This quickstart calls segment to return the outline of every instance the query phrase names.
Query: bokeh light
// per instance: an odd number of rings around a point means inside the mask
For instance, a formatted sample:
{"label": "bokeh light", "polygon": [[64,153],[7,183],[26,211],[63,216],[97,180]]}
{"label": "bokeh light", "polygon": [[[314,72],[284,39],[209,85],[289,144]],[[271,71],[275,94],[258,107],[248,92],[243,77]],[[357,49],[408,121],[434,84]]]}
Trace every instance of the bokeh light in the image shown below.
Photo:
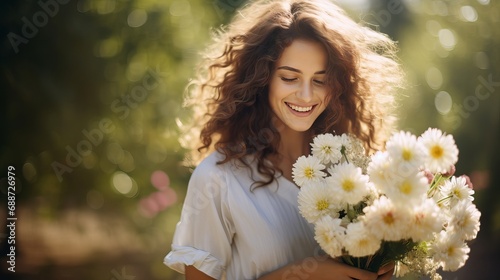
{"label": "bokeh light", "polygon": [[440,70],[435,67],[432,67],[428,69],[425,76],[427,83],[432,89],[439,89],[441,86],[443,82],[443,76]]}
{"label": "bokeh light", "polygon": [[138,188],[137,184],[134,179],[133,180],[130,176],[123,172],[119,171],[118,171],[113,174],[112,179],[112,187],[118,192],[126,196],[127,197],[133,197],[137,194],[138,190]]}
{"label": "bokeh light", "polygon": [[448,92],[444,91],[441,91],[436,95],[434,103],[437,110],[440,114],[445,115],[449,113],[452,107],[452,100],[451,96]]}
{"label": "bokeh light", "polygon": [[439,41],[444,49],[448,50],[452,50],[454,49],[457,42],[456,38],[452,30],[448,29],[441,29],[438,33],[438,35]]}
{"label": "bokeh light", "polygon": [[142,9],[138,9],[133,11],[128,15],[127,22],[130,27],[135,27],[133,28],[139,27],[145,24],[147,20],[148,16],[146,11]]}
{"label": "bokeh light", "polygon": [[470,22],[474,22],[478,19],[478,15],[477,12],[474,7],[470,6],[466,5],[468,6],[462,6],[460,9],[461,14],[464,20]]}

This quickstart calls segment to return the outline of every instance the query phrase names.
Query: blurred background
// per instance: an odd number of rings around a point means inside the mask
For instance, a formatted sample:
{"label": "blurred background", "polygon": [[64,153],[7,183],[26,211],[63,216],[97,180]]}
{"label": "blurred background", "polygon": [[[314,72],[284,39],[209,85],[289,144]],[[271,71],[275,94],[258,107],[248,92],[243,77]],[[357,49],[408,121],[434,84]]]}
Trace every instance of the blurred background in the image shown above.
{"label": "blurred background", "polygon": [[[189,114],[182,106],[183,90],[198,60],[198,53],[207,43],[212,29],[227,23],[238,7],[245,4],[244,0],[53,0],[28,1],[2,0],[0,4],[0,65],[1,115],[0,166],[4,175],[0,175],[1,217],[8,225],[7,217],[15,217],[16,273],[8,272],[11,228],[3,226],[0,232],[2,279],[159,279],[184,279],[162,264],[178,220],[190,172],[182,163],[185,153],[178,141],[179,127]],[[353,18],[387,34],[399,42],[401,62],[407,73],[409,85],[400,98],[400,128],[420,135],[427,127],[437,127],[454,135],[460,152],[457,174],[468,174],[474,183],[476,204],[481,212],[481,230],[477,239],[470,243],[471,253],[466,266],[456,272],[443,274],[443,279],[492,279],[495,265],[500,264],[500,184],[498,176],[500,167],[500,55],[500,2],[487,0],[436,1],[432,0],[346,0],[338,2]],[[15,183],[15,214],[11,216],[7,208],[9,182]],[[7,179],[8,166],[14,167],[15,181]]]}

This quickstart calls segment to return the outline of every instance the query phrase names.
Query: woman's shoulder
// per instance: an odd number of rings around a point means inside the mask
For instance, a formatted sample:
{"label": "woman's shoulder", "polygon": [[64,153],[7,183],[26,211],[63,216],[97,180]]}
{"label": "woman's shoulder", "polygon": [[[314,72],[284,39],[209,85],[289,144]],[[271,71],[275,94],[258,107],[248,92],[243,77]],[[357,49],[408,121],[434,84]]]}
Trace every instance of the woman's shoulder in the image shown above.
{"label": "woman's shoulder", "polygon": [[204,173],[202,174],[217,172],[217,171],[221,171],[226,168],[226,164],[224,163],[220,164],[225,158],[225,157],[222,153],[218,151],[213,151],[215,152],[212,152],[199,163],[194,169],[193,174],[198,173]]}
{"label": "woman's shoulder", "polygon": [[216,175],[218,178],[225,177],[228,170],[228,166],[232,163],[228,162],[222,163],[225,158],[224,154],[218,151],[212,152],[206,157],[195,167],[190,179],[199,178],[212,178]]}
{"label": "woman's shoulder", "polygon": [[225,178],[229,176],[245,176],[245,174],[249,173],[253,166],[255,162],[253,156],[249,155],[242,159],[242,161],[235,159],[231,159],[225,162],[226,156],[222,152],[218,151],[212,152],[198,164],[195,168],[191,177],[194,178],[213,178],[217,177],[218,179]]}
{"label": "woman's shoulder", "polygon": [[235,159],[231,159],[226,161],[226,156],[222,152],[218,151],[213,151],[198,164],[195,168],[195,173],[198,169],[198,172],[211,172],[215,171],[228,170],[239,169],[243,167],[251,167],[254,163],[255,159],[253,155],[248,155],[241,159],[243,160]]}

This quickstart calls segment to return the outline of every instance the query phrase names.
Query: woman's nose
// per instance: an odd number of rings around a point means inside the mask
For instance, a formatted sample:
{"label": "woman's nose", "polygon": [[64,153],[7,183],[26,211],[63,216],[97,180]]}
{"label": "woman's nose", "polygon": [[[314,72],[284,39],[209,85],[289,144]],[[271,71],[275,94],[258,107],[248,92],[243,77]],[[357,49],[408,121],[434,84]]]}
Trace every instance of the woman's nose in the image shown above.
{"label": "woman's nose", "polygon": [[309,102],[311,101],[313,97],[312,84],[310,83],[303,83],[302,87],[299,89],[296,95],[300,100],[305,102]]}

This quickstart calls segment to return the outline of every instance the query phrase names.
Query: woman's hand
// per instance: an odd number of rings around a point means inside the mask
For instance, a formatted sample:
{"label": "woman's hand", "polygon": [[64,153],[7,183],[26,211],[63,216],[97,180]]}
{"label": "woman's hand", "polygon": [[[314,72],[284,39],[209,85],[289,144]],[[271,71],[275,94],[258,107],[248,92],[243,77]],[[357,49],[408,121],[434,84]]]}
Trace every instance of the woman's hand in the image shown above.
{"label": "woman's hand", "polygon": [[377,280],[390,280],[394,272],[395,264],[394,262],[391,262],[383,266],[379,269],[377,273],[378,275]]}
{"label": "woman's hand", "polygon": [[[353,280],[351,279],[363,280],[390,279],[390,274],[388,278],[376,278],[380,276],[386,277],[386,274],[380,275],[376,273],[354,267],[341,262],[342,261],[326,257],[310,257],[298,262],[290,264],[263,276],[258,280],[293,280],[304,279],[327,280]],[[393,267],[379,272],[389,273],[389,269],[392,272]]]}

